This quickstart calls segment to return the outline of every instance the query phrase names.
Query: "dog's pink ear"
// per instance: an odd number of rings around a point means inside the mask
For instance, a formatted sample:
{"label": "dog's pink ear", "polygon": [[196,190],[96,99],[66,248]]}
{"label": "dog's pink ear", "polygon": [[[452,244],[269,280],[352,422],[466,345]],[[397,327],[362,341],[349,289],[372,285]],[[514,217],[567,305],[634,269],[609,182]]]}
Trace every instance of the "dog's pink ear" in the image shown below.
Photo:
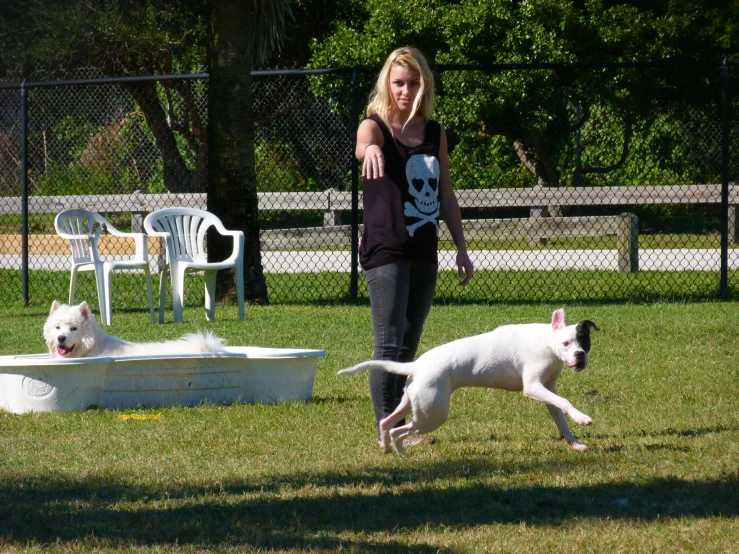
{"label": "dog's pink ear", "polygon": [[59,301],[55,300],[52,303],[50,310],[50,314],[54,313],[55,311],[61,307],[61,305]]}
{"label": "dog's pink ear", "polygon": [[91,311],[86,301],[83,301],[79,306],[79,310],[81,314],[84,319],[89,319],[91,314]]}
{"label": "dog's pink ear", "polygon": [[564,309],[561,308],[554,311],[552,317],[552,327],[554,331],[556,331],[565,327],[565,318]]}

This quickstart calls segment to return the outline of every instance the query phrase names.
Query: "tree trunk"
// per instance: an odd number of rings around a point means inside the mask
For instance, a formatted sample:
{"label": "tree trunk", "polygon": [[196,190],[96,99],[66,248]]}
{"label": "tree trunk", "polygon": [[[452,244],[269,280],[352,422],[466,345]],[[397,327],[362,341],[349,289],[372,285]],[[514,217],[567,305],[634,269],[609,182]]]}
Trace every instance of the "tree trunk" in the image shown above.
{"label": "tree trunk", "polygon": [[169,124],[164,110],[157,96],[155,82],[125,86],[129,92],[136,101],[144,116],[148,126],[153,135],[158,149],[162,157],[163,165],[163,179],[166,189],[170,192],[174,193],[191,192],[196,184],[192,183],[193,173],[187,167],[177,147],[175,134]]}
{"label": "tree trunk", "polygon": [[[208,209],[221,219],[226,228],[242,230],[245,234],[244,273],[245,299],[257,303],[266,303],[268,298],[261,260],[259,235],[257,184],[255,164],[253,109],[250,72],[254,62],[249,47],[249,33],[243,22],[254,16],[252,3],[241,0],[209,0],[208,68],[209,74],[208,117]],[[209,235],[208,256],[211,261],[223,260],[232,250],[231,239],[222,240],[214,233]],[[219,271],[217,283],[217,301],[229,300],[235,298],[235,285],[233,272]]]}

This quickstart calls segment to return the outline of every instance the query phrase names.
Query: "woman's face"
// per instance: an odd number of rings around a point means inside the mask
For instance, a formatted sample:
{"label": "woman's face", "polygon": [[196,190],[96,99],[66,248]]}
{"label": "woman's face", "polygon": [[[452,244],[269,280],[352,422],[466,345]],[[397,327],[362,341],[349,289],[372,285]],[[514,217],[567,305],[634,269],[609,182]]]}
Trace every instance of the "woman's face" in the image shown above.
{"label": "woman's face", "polygon": [[413,106],[414,101],[420,89],[421,81],[419,74],[416,72],[400,65],[392,65],[389,76],[390,92],[394,104],[393,108],[398,110],[401,113],[409,113]]}

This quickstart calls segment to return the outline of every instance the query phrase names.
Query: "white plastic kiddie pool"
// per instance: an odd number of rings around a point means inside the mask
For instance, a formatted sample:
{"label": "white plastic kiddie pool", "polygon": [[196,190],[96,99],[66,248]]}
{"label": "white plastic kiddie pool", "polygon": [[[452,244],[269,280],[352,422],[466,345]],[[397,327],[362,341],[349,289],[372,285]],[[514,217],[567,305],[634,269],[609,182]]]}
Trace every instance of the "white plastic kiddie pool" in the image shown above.
{"label": "white plastic kiddie pool", "polygon": [[193,406],[201,403],[272,402],[311,399],[318,359],[326,354],[323,350],[292,349],[249,347],[226,347],[225,352],[185,355],[118,356],[69,359],[52,359],[46,354],[0,356],[0,408],[13,413],[61,411],[93,407],[118,408],[168,406]]}

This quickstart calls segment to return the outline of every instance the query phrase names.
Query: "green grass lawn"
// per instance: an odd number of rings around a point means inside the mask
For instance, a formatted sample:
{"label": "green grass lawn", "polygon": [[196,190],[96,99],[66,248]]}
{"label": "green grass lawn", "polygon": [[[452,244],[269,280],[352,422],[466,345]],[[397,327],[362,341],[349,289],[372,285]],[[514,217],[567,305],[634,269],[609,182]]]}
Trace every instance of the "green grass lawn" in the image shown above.
{"label": "green grass lawn", "polygon": [[[676,300],[680,302],[713,300],[720,297],[720,275],[718,271],[641,271],[634,273],[600,270],[584,271],[571,269],[552,271],[523,270],[519,271],[495,270],[476,270],[474,278],[467,287],[459,287],[456,271],[439,271],[436,299],[438,304],[507,304],[573,302],[585,304],[670,301]],[[270,302],[281,304],[344,304],[350,301],[351,277],[349,273],[325,272],[321,273],[279,273],[265,275]],[[69,283],[69,272],[33,270],[29,279],[29,303],[40,309],[48,309],[54,299],[65,300]],[[143,275],[121,272],[113,274],[112,283],[114,312],[147,309],[146,289]],[[0,304],[28,313],[22,302],[22,284],[20,271],[2,270],[0,274]],[[185,305],[192,308],[204,305],[204,283],[202,275],[194,274],[185,281]],[[98,309],[94,274],[81,274],[77,280],[76,299],[86,299],[94,309]],[[733,300],[739,300],[739,270],[731,269],[727,276],[727,296]],[[357,285],[359,303],[369,303],[366,281],[360,273]],[[157,305],[158,276],[152,276]],[[172,309],[168,286],[167,307]],[[168,321],[172,316],[170,310],[167,314]]]}
{"label": "green grass lawn", "polygon": [[[269,405],[211,405],[118,411],[104,410],[17,415],[0,412],[0,552],[255,552],[260,551],[379,552],[737,552],[739,545],[739,302],[565,305],[568,322],[592,318],[603,330],[594,334],[590,367],[579,375],[565,369],[559,381],[559,392],[596,421],[592,427],[572,429],[592,452],[576,453],[560,440],[545,406],[515,393],[467,388],[454,394],[449,422],[433,434],[437,442],[411,449],[406,460],[377,450],[366,375],[337,376],[335,371],[371,357],[372,341],[370,313],[367,306],[247,306],[247,321],[239,322],[235,306],[217,307],[215,323],[206,323],[202,308],[187,308],[184,324],[151,325],[146,311],[114,313],[112,332],[130,341],[174,338],[197,329],[212,330],[235,345],[326,349],[327,356],[319,362],[312,401]],[[490,330],[502,323],[548,321],[556,304],[434,306],[423,337],[421,351],[456,338]],[[5,322],[0,354],[43,352],[42,327],[48,307],[0,309]],[[161,417],[139,420],[120,418],[132,413]]]}

